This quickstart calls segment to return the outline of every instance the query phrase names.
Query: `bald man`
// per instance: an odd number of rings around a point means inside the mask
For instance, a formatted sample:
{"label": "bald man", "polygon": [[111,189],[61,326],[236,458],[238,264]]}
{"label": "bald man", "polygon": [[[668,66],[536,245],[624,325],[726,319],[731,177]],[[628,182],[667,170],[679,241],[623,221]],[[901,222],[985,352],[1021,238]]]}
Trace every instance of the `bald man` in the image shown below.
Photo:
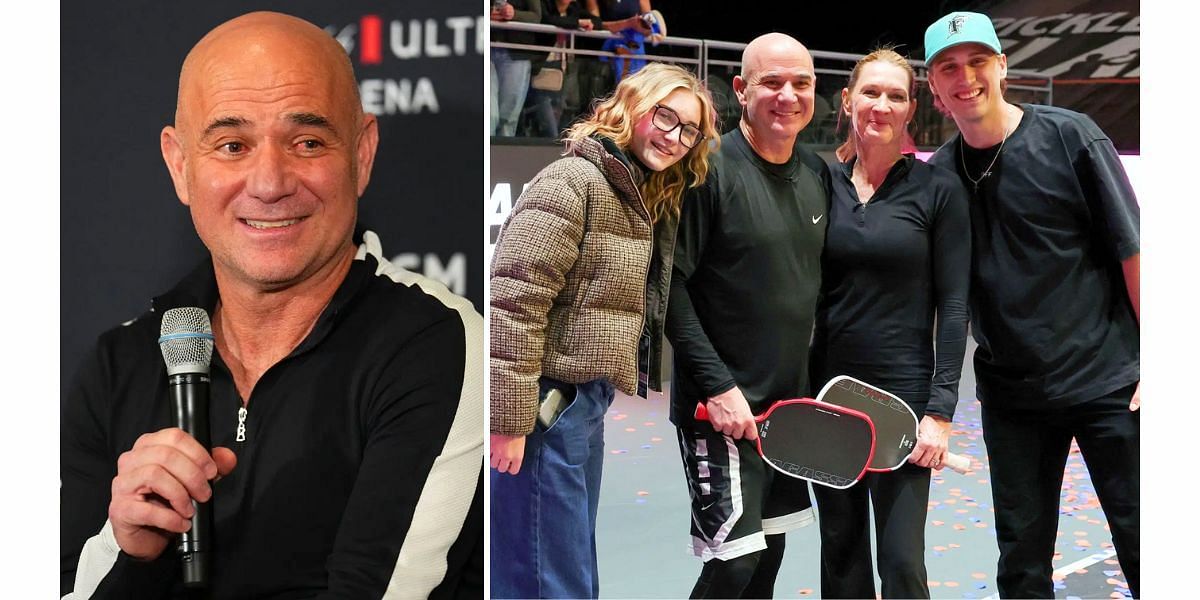
{"label": "bald man", "polygon": [[[705,562],[692,597],[770,597],[783,552],[784,532],[811,523],[814,519],[805,482],[775,474],[755,453],[757,431],[753,418],[771,401],[808,395],[808,351],[821,275],[820,259],[825,235],[831,178],[822,159],[795,144],[797,136],[813,116],[815,76],[812,58],[803,44],[786,35],[774,33],[755,38],[743,52],[741,74],[734,78],[733,87],[743,111],[737,128],[724,135],[707,182],[684,201],[678,235],[666,330],[676,354],[670,417],[676,425],[692,500],[692,539],[694,552]],[[697,402],[706,403],[712,423],[696,422],[692,415]]]}
{"label": "bald man", "polygon": [[[376,235],[366,230],[355,240],[357,203],[368,183],[379,141],[375,116],[363,113],[350,60],[335,39],[306,21],[276,13],[251,13],[222,24],[203,38],[186,57],[180,74],[175,123],[161,131],[161,150],[175,187],[211,257],[161,297],[140,317],[102,335],[64,402],[61,425],[61,592],[71,597],[187,597],[176,541],[191,525],[193,502],[211,506],[213,525],[206,561],[210,597],[438,597],[482,595],[482,323],[471,304],[440,285],[387,263]],[[171,424],[166,374],[157,342],[163,313],[176,307],[199,307],[210,313],[215,344],[210,373],[212,452]]]}

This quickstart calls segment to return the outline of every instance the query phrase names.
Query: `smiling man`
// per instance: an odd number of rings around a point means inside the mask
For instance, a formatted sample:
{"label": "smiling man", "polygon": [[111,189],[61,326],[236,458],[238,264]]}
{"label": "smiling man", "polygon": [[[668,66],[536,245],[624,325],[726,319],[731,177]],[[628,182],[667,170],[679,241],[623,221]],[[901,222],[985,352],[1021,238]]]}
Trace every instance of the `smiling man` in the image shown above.
{"label": "smiling man", "polygon": [[990,463],[999,552],[997,583],[1002,597],[1053,598],[1052,573],[1063,472],[1073,438],[1079,445],[1111,530],[1117,555],[1134,597],[1140,593],[1140,499],[1139,206],[1110,139],[1085,115],[1049,106],[1007,103],[1003,96],[1008,64],[990,19],[983,14],[955,11],[928,27],[925,42],[930,87],[937,105],[953,119],[961,132],[936,151],[932,163],[959,173],[972,195],[970,204],[973,258],[970,304],[972,330],[978,345],[974,360],[984,437]]}
{"label": "smiling man", "polygon": [[[354,240],[358,200],[368,184],[378,141],[376,119],[362,110],[349,57],[333,38],[308,22],[277,13],[254,13],[231,20],[206,35],[186,57],[180,75],[175,125],[163,128],[160,147],[180,199],[190,210],[198,234],[212,256],[138,318],[101,336],[64,403],[61,427],[61,592],[76,597],[185,597],[175,539],[190,527],[193,501],[211,504],[213,513],[209,591],[212,597],[441,597],[482,594],[482,409],[481,319],[469,303],[438,284],[388,264],[373,232]],[[179,307],[201,307],[211,315],[215,347],[210,368],[212,453],[171,424],[166,376],[157,340],[164,311]]]}
{"label": "smiling man", "polygon": [[[667,336],[676,352],[670,417],[677,427],[692,500],[692,538],[694,551],[705,563],[692,597],[771,597],[784,548],[784,532],[814,521],[806,483],[773,473],[755,451],[757,431],[753,417],[772,401],[808,395],[808,352],[821,276],[820,261],[828,218],[830,175],[822,159],[796,144],[796,137],[813,117],[815,78],[813,61],[805,46],[785,34],[771,33],[753,40],[743,52],[742,71],[732,82],[743,112],[738,128],[724,135],[706,183],[684,200],[668,305]],[[692,419],[697,402],[707,403],[712,425]]]}

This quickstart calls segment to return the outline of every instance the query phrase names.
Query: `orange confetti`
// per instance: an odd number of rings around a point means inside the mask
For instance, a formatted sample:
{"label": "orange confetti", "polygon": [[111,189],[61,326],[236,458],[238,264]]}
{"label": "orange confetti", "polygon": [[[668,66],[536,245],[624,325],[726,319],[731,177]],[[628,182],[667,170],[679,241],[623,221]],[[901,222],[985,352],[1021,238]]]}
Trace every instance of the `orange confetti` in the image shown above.
{"label": "orange confetti", "polygon": [[983,580],[987,578],[987,574],[980,572],[975,572],[971,574],[972,578]]}
{"label": "orange confetti", "polygon": [[1115,559],[1106,559],[1103,563],[1110,565],[1118,565],[1119,561]]}
{"label": "orange confetti", "polygon": [[1120,581],[1114,578],[1108,578],[1106,581],[1108,584],[1121,587],[1128,587],[1126,583]]}
{"label": "orange confetti", "polygon": [[1086,531],[1075,531],[1073,535],[1081,537],[1088,535]]}
{"label": "orange confetti", "polygon": [[1109,598],[1112,598],[1118,600],[1124,600],[1125,597],[1123,593],[1118,592],[1114,592],[1110,594]]}
{"label": "orange confetti", "polygon": [[629,427],[625,428],[626,433],[627,432],[635,432],[636,430],[637,429],[632,427]]}
{"label": "orange confetti", "polygon": [[799,595],[803,596],[807,596],[812,594],[813,593],[813,589],[809,588],[803,588],[798,590]]}
{"label": "orange confetti", "polygon": [[933,588],[934,587],[939,587],[941,586],[941,582],[937,581],[931,581],[933,580],[929,581],[928,582],[929,587]]}
{"label": "orange confetti", "polygon": [[935,526],[940,526],[944,524],[944,521],[936,520],[935,520],[930,523]]}
{"label": "orange confetti", "polygon": [[650,492],[642,490],[639,490],[637,493],[638,496],[646,496],[650,495]]}
{"label": "orange confetti", "polygon": [[947,549],[946,546],[935,546],[934,545],[933,550],[940,552],[944,552]]}
{"label": "orange confetti", "polygon": [[961,531],[966,529],[965,525],[960,524],[956,524],[952,527],[956,530]]}
{"label": "orange confetti", "polygon": [[965,514],[969,512],[969,510],[967,509],[957,509],[955,512],[958,514]]}
{"label": "orange confetti", "polygon": [[953,549],[955,548],[959,548],[961,547],[959,544],[951,543],[950,542],[949,547]]}
{"label": "orange confetti", "polygon": [[953,581],[948,581],[944,583],[945,586],[951,588],[958,587],[960,583]]}
{"label": "orange confetti", "polygon": [[661,442],[663,438],[659,437],[653,437],[649,440],[652,442]]}
{"label": "orange confetti", "polygon": [[975,527],[978,528],[984,528],[988,527],[988,523],[978,522],[980,523],[976,523]]}
{"label": "orange confetti", "polygon": [[1074,574],[1081,575],[1085,574],[1089,571],[1086,568],[1082,568],[1075,571],[1074,570]]}
{"label": "orange confetti", "polygon": [[655,425],[655,423],[653,422],[648,422],[650,421],[642,423],[644,426],[651,427]]}

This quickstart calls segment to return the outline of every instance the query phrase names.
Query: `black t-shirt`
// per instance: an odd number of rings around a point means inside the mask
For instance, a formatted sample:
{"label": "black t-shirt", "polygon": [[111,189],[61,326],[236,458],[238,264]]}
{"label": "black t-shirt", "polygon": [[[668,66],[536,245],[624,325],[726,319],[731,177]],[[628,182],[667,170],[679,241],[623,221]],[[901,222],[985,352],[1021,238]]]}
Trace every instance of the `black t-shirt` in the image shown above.
{"label": "black t-shirt", "polygon": [[724,135],[706,183],[685,196],[677,239],[666,330],[675,352],[671,419],[678,425],[690,425],[695,403],[738,386],[757,414],[771,401],[804,396],[809,393],[808,358],[816,302],[821,280],[820,257],[824,243],[829,197],[829,172],[823,160],[798,145],[787,163],[777,165],[766,162],[753,151],[738,127]]}
{"label": "black t-shirt", "polygon": [[961,134],[948,141],[930,161],[962,175],[965,157],[969,176],[976,180],[999,151],[990,175],[981,180],[977,190],[964,178],[970,192],[973,254],[971,305],[973,332],[979,345],[974,359],[980,400],[996,407],[1027,408],[1063,407],[1090,400],[1139,381],[1139,328],[1129,301],[1120,262],[1139,253],[1139,206],[1112,143],[1088,116],[1056,107],[1021,105],[1025,116],[1003,145],[962,156]]}
{"label": "black t-shirt", "polygon": [[[967,193],[954,173],[906,156],[896,163],[868,203],[861,204],[851,176],[854,161],[833,167],[833,190],[822,270],[824,284],[816,322],[812,367],[814,389],[836,375],[848,375],[891,391],[908,402],[919,417],[926,413],[952,419],[958,398],[958,387],[965,347],[968,314],[967,305],[971,251]],[[937,323],[935,364],[935,310]]]}

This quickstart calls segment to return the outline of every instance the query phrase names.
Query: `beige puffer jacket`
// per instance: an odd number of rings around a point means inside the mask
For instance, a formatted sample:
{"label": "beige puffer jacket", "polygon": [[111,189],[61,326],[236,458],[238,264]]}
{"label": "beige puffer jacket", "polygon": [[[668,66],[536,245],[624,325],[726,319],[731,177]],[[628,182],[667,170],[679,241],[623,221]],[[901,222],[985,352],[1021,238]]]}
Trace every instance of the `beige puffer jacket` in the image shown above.
{"label": "beige puffer jacket", "polygon": [[[658,244],[654,244],[651,220],[634,179],[642,174],[628,164],[612,142],[586,139],[571,147],[571,156],[557,160],[541,171],[519,198],[500,233],[491,265],[490,292],[490,384],[491,432],[520,436],[533,431],[538,405],[538,378],[542,375],[575,384],[605,378],[627,395],[637,393],[638,345],[648,302],[656,314],[651,323],[652,348],[651,365],[657,365],[661,344],[661,326],[674,242],[674,221]],[[652,246],[660,246],[653,276],[650,272]],[[647,275],[656,289],[647,301]],[[658,389],[657,372],[650,385]]]}

